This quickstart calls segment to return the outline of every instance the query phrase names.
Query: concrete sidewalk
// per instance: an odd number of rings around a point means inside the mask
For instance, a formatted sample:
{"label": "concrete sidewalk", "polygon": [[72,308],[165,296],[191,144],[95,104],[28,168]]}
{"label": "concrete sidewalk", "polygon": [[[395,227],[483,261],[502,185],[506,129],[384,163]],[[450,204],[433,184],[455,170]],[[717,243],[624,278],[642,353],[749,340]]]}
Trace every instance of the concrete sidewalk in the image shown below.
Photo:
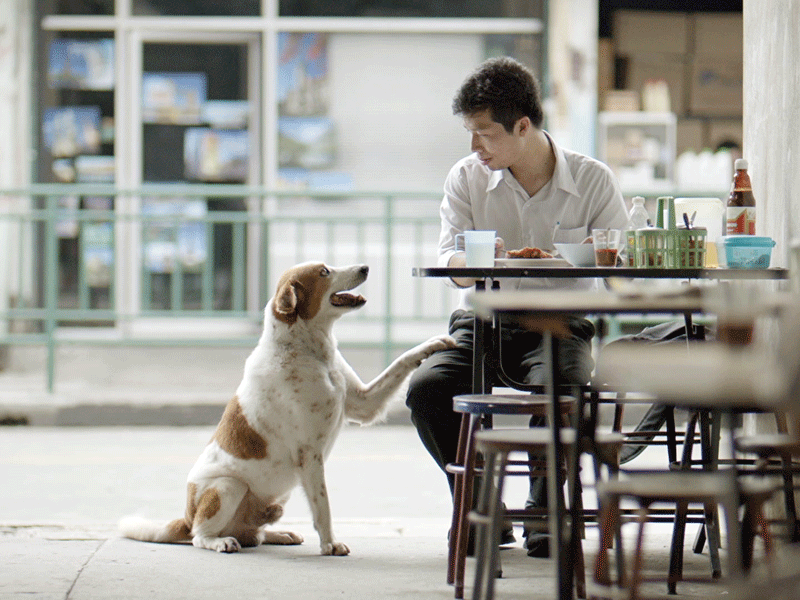
{"label": "concrete sidewalk", "polygon": [[[0,517],[0,599],[200,599],[239,596],[290,599],[365,599],[452,598],[453,590],[445,581],[450,502],[445,479],[422,448],[413,427],[379,426],[344,428],[326,468],[336,534],[352,549],[349,557],[322,557],[303,494],[297,491],[287,505],[285,515],[276,527],[302,533],[306,543],[292,547],[264,546],[228,556],[186,546],[150,544],[118,538],[114,525],[121,516],[134,513],[166,521],[183,514],[185,475],[213,432],[210,427],[69,428],[7,427],[0,433],[0,481],[4,481]],[[528,558],[520,542],[502,552],[504,578],[497,582],[497,598],[545,600],[556,596],[552,561]],[[667,566],[670,527],[653,524],[647,539],[647,573],[662,576]],[[679,584],[679,592],[688,598],[708,598],[725,594],[720,584]],[[686,575],[709,577],[708,554],[695,555],[687,548],[694,531],[687,535]],[[506,499],[517,506],[527,495],[524,483],[512,478]],[[589,526],[585,543],[589,576],[598,539],[596,529]],[[471,597],[473,559],[468,559],[467,598]],[[651,588],[662,595],[666,586]]]}

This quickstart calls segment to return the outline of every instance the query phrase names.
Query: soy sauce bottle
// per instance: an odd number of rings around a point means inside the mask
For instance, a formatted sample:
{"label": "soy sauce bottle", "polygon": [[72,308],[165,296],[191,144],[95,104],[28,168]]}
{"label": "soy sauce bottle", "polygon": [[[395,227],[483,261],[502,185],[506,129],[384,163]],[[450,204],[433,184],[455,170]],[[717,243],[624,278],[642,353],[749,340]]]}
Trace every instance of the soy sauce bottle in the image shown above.
{"label": "soy sauce bottle", "polygon": [[746,159],[737,159],[734,164],[735,168],[735,173],[731,190],[727,203],[727,235],[755,235],[755,200],[753,195],[751,182],[748,172],[748,163]]}

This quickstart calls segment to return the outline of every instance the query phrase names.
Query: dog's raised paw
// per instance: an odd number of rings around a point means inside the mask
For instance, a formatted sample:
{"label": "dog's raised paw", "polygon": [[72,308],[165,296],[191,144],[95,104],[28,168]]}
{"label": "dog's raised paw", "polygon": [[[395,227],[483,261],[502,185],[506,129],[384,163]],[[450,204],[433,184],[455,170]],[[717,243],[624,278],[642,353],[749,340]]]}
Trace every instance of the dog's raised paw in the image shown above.
{"label": "dog's raised paw", "polygon": [[346,544],[339,542],[333,542],[329,543],[323,543],[321,546],[321,554],[329,556],[347,556],[350,552],[349,548]]}
{"label": "dog's raised paw", "polygon": [[440,335],[432,338],[425,342],[423,348],[424,346],[425,358],[438,351],[455,347],[456,343],[455,339],[448,335]]}
{"label": "dog's raised paw", "polygon": [[263,544],[280,545],[298,545],[303,543],[304,539],[301,535],[292,532],[284,531],[263,531]]}

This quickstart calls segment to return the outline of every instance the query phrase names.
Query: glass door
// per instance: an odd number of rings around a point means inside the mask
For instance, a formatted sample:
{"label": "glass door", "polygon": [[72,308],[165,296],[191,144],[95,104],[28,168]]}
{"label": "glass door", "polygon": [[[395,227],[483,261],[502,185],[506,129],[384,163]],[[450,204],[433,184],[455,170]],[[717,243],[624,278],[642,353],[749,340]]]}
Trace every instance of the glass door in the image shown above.
{"label": "glass door", "polygon": [[257,208],[258,202],[228,192],[225,184],[257,185],[261,184],[260,113],[261,68],[259,36],[251,34],[216,34],[209,31],[146,35],[136,41],[139,67],[132,75],[139,93],[137,118],[133,119],[132,141],[140,150],[130,173],[133,184],[151,191],[138,198],[141,285],[138,294],[142,311],[247,311],[249,280],[258,275],[248,270],[254,241],[245,217],[251,206]]}

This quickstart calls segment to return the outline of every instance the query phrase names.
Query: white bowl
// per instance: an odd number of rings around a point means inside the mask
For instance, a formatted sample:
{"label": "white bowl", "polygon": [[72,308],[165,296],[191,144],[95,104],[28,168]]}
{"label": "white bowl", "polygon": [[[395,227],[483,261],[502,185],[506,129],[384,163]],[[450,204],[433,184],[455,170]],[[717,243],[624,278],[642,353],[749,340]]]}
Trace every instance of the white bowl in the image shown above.
{"label": "white bowl", "polygon": [[572,266],[579,267],[595,267],[595,256],[593,244],[589,243],[584,244],[572,243],[555,243],[554,245],[560,256],[569,262]]}

